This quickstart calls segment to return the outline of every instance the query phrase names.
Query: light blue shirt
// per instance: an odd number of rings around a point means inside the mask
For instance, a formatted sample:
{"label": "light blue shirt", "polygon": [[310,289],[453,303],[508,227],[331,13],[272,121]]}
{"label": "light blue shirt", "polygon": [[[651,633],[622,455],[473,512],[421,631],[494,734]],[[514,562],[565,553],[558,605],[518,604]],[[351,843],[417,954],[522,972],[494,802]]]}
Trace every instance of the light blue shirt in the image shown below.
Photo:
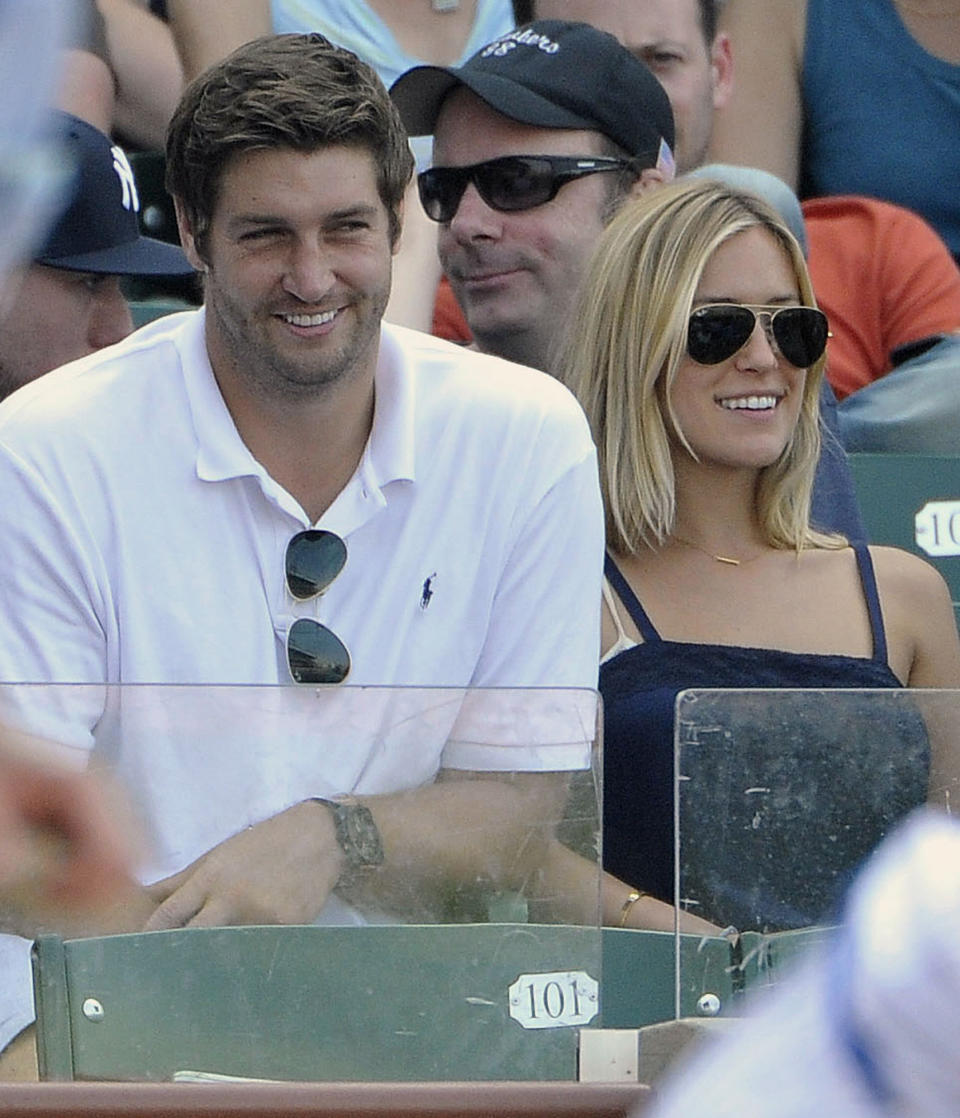
{"label": "light blue shirt", "polygon": [[[363,0],[271,0],[273,30],[278,33],[318,31],[332,41],[352,51],[372,65],[388,89],[408,69],[429,63],[406,52],[382,18]],[[462,55],[452,63],[458,67],[483,46],[513,29],[515,22],[510,0],[477,0],[474,22]],[[420,171],[430,165],[432,138],[417,137],[410,142]]]}

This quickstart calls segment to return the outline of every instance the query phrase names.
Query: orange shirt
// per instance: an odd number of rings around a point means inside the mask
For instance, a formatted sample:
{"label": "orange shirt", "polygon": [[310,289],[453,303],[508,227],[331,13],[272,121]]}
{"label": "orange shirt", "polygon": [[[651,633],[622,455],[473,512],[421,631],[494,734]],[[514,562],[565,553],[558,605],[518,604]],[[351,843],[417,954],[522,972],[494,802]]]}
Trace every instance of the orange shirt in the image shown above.
{"label": "orange shirt", "polygon": [[472,340],[472,335],[463,313],[446,277],[442,276],[438,285],[435,302],[432,329],[433,335],[444,339],[463,344],[469,344]]}
{"label": "orange shirt", "polygon": [[860,196],[832,196],[805,200],[802,204],[809,245],[809,266],[817,301],[828,317],[833,336],[828,343],[827,376],[839,400],[890,371],[890,352],[901,344],[936,334],[960,329],[960,270],[943,241],[921,217],[902,207]]}

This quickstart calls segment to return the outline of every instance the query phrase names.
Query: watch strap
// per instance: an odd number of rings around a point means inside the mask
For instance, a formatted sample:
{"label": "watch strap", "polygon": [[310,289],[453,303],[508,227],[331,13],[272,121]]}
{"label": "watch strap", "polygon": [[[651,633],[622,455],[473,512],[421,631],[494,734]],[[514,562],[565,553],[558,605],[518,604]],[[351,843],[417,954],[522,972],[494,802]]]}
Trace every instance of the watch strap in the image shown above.
{"label": "watch strap", "polygon": [[351,796],[339,796],[331,798],[310,797],[311,801],[324,805],[333,815],[336,838],[346,861],[345,874],[376,868],[384,863],[384,854],[380,833],[371,810]]}

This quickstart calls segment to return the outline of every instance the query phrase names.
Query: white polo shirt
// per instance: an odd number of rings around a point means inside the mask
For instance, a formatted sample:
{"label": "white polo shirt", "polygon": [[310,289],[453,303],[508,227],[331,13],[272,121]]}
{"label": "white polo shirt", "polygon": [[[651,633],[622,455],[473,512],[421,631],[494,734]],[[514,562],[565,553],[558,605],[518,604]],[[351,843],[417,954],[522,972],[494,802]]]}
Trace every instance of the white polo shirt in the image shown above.
{"label": "white polo shirt", "polygon": [[283,639],[294,616],[316,616],[342,637],[352,653],[351,683],[501,686],[594,686],[603,529],[594,452],[585,418],[566,388],[540,373],[397,327],[383,326],[373,429],[358,469],[316,526],[336,531],[348,544],[346,567],[321,600],[298,605],[286,592],[283,569],[287,541],[311,522],[296,500],[269,476],[242,442],[217,386],[204,348],[202,310],[160,319],[122,343],[51,373],[14,394],[0,409],[0,548],[5,559],[0,587],[0,679],[83,682],[289,682]]}
{"label": "white polo shirt", "polygon": [[[372,431],[357,471],[317,524],[345,538],[349,556],[342,572],[321,599],[297,604],[285,588],[284,557],[289,538],[311,524],[303,509],[255,460],[235,429],[206,357],[202,310],[158,320],[121,343],[34,381],[0,405],[0,617],[0,681],[119,683],[289,683],[284,637],[295,616],[313,616],[338,633],[352,653],[350,684],[497,687],[594,688],[597,676],[603,527],[594,449],[582,411],[563,385],[540,373],[397,327],[383,326]],[[144,804],[157,850],[156,874],[174,871],[232,832],[307,795],[346,791],[384,792],[430,780],[439,766],[503,768],[495,750],[475,741],[427,741],[387,768],[324,754],[307,775],[290,744],[253,765],[251,749],[237,749],[236,773],[224,752],[192,753],[191,796],[156,746],[155,710],[133,718],[128,707],[123,723],[124,775]],[[105,690],[92,686],[79,701],[33,704],[31,726],[85,754],[106,705]],[[9,1017],[0,1003],[0,1046],[30,1018],[22,1006]],[[555,768],[554,755],[529,759],[529,768]],[[8,985],[0,950],[0,989]]]}

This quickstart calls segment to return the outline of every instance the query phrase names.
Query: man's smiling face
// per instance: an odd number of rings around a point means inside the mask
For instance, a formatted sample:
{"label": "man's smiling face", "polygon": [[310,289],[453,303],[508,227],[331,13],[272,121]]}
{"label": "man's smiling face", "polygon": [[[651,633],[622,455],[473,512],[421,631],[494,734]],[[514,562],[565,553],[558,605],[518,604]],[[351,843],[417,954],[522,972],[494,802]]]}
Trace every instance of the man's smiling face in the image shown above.
{"label": "man's smiling face", "polygon": [[[438,246],[441,262],[481,350],[545,367],[543,356],[534,361],[529,354],[544,353],[565,328],[587,262],[603,227],[613,175],[595,174],[564,184],[552,200],[532,209],[507,213],[495,210],[482,200],[473,184],[468,185],[453,220],[440,227]],[[558,155],[591,156],[604,154],[602,138],[594,132],[535,127],[515,122],[497,112],[463,87],[447,96],[435,127],[434,166],[460,167],[509,155]]]}

